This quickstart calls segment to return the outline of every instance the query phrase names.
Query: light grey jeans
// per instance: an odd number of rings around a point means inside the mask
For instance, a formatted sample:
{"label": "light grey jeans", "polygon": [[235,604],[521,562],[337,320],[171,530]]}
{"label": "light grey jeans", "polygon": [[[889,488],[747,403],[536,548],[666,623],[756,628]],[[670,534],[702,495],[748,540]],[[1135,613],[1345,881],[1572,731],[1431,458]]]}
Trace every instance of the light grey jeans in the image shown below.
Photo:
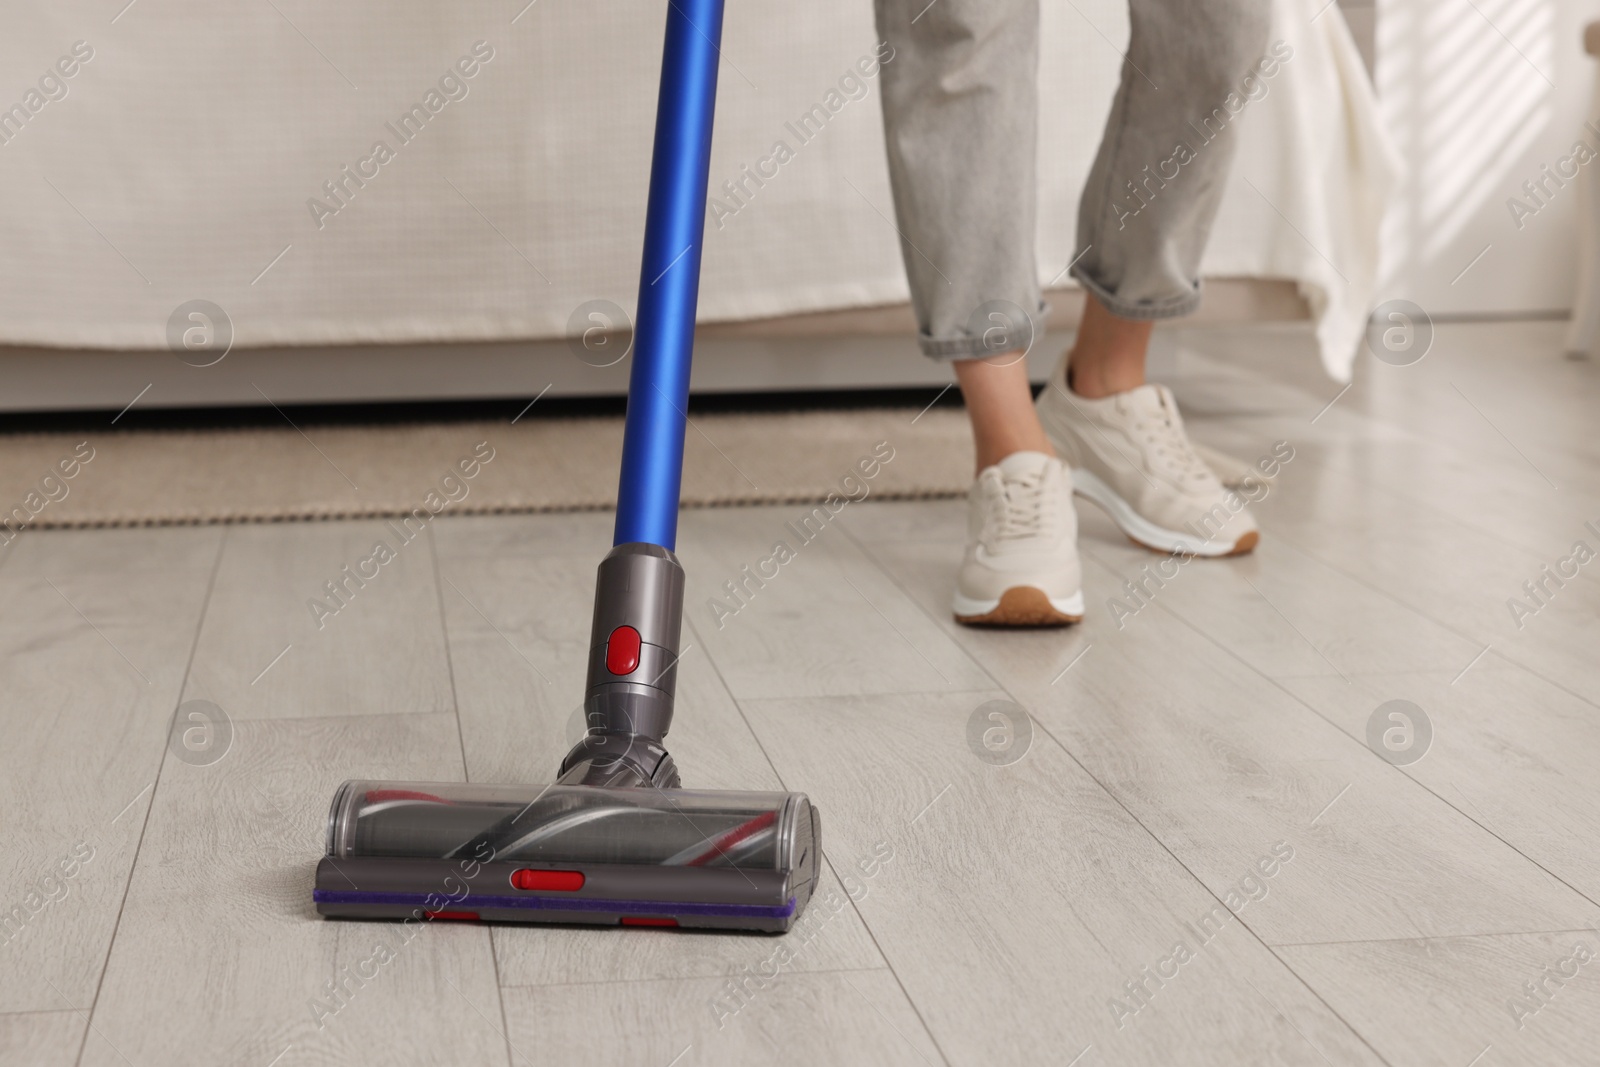
{"label": "light grey jeans", "polygon": [[[888,161],[902,248],[924,353],[938,360],[993,355],[982,326],[997,303],[1028,310],[1036,335],[1044,326],[1035,255],[1039,0],[875,0],[878,32],[894,49],[881,74]],[[1074,277],[1114,315],[1146,321],[1188,314],[1200,303],[1198,267],[1234,153],[1233,120],[1291,53],[1283,45],[1268,53],[1269,0],[1130,0],[1131,40],[1104,134],[1079,204]]]}

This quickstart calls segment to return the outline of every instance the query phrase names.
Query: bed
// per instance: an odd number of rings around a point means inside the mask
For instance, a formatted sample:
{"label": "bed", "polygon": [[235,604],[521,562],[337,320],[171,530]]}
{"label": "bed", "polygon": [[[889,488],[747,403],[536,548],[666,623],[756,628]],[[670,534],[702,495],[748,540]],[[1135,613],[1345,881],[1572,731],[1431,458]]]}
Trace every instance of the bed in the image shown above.
{"label": "bed", "polygon": [[[633,307],[662,20],[659,4],[470,1],[412,6],[369,0],[334,6],[291,0],[220,6],[189,0],[121,9],[71,0],[17,13],[7,44],[11,121],[0,115],[0,237],[7,250],[0,282],[0,342],[19,352],[161,353],[224,325],[178,313],[198,300],[220,310],[235,349],[496,344],[566,336],[587,301]],[[727,9],[702,292],[701,321],[720,324],[903,303],[907,298],[886,176],[875,78],[844,79],[875,47],[870,3],[739,1]],[[1380,221],[1395,171],[1360,58],[1337,8],[1316,0],[1275,0],[1275,38],[1294,54],[1241,119],[1241,152],[1203,269],[1207,276],[1288,280],[1309,306],[1322,363],[1332,377],[1347,378],[1374,294]],[[1120,67],[1127,17],[1117,0],[1081,0],[1044,10],[1038,266],[1041,281],[1059,286],[1074,249],[1074,210]],[[844,84],[827,122],[802,142],[788,130]],[[783,165],[760,164],[780,138],[796,142]],[[756,164],[776,173],[757,188],[743,177]]]}

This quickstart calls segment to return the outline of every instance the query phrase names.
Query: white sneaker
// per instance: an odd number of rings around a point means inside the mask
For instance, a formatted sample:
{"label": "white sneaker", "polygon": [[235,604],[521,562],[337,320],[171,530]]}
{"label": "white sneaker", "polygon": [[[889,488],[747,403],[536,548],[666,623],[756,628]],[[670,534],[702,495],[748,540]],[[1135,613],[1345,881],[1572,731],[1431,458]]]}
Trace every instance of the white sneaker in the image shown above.
{"label": "white sneaker", "polygon": [[1048,436],[1063,460],[1071,466],[1075,490],[1101,507],[1132,541],[1153,550],[1213,557],[1238,555],[1252,551],[1259,539],[1259,530],[1241,495],[1225,486],[1188,440],[1175,400],[1167,387],[1151,384],[1096,400],[1071,394],[1060,369],[1037,399],[1037,411]]}
{"label": "white sneaker", "polygon": [[963,623],[1014,626],[1059,625],[1081,621],[1083,613],[1080,566],[1076,546],[1077,522],[1073,506],[1071,473],[1057,458],[1036,452],[1017,452],[980,472],[969,494],[968,544],[958,576],[953,609],[956,620]]}

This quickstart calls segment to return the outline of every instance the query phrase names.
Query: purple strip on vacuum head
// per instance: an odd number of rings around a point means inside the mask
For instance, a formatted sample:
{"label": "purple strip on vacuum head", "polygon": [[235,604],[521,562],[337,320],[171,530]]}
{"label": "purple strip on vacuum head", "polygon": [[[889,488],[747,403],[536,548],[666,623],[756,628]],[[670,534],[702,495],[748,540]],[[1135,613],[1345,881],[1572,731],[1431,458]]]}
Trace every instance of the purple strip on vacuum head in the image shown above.
{"label": "purple strip on vacuum head", "polygon": [[[498,896],[471,894],[461,899],[449,901],[450,910],[468,910],[490,908],[566,911],[587,911],[626,914],[677,914],[684,915],[786,919],[795,913],[797,901],[792,896],[784,906],[777,906],[579,898],[557,898],[530,896]],[[426,908],[428,900],[437,903],[437,895],[420,893],[341,891],[316,889],[313,893],[314,902],[325,904],[363,904]]]}

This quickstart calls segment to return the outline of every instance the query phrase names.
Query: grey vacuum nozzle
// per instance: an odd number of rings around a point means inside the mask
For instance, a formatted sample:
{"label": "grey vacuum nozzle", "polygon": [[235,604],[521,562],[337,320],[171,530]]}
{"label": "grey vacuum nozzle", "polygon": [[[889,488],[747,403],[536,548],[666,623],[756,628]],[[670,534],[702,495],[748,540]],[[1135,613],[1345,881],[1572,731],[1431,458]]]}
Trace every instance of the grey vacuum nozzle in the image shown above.
{"label": "grey vacuum nozzle", "polygon": [[329,813],[327,853],[318,866],[314,899],[322,915],[371,918],[461,919],[787,931],[800,916],[815,887],[820,863],[820,819],[804,794],[601,788],[590,786],[490,786],[474,784],[350,781],[341,785]]}

